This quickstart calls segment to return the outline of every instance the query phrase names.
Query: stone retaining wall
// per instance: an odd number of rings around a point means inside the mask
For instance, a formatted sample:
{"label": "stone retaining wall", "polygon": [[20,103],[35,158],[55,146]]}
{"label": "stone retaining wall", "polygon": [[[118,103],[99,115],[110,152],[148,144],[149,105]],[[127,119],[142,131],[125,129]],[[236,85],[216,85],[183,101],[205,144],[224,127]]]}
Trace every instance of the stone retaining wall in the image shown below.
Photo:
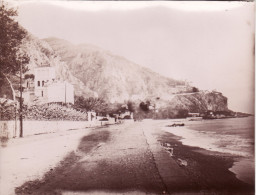
{"label": "stone retaining wall", "polygon": [[[101,126],[109,124],[113,124],[115,123],[114,119],[110,119],[109,121],[23,121],[23,136],[27,136],[32,135],[47,133],[53,133],[58,131],[62,131],[76,129],[80,129],[84,128]],[[10,138],[17,137],[21,134],[20,133],[19,121],[18,120],[15,126],[15,121],[0,121],[0,137],[5,137]]]}

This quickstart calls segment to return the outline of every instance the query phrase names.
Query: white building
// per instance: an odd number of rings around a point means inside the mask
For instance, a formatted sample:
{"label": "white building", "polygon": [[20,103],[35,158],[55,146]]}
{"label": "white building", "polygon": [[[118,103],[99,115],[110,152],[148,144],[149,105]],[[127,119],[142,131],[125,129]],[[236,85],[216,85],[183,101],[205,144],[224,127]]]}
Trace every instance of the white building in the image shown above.
{"label": "white building", "polygon": [[45,89],[46,84],[48,84],[54,82],[55,78],[55,68],[53,67],[39,67],[34,69],[35,73],[34,71],[35,75],[34,81],[35,91],[35,96],[42,97],[44,97],[46,92],[46,87]]}
{"label": "white building", "polygon": [[32,86],[27,82],[31,82],[27,80],[25,85],[24,96],[24,102],[29,103],[31,103],[32,99],[37,98],[40,102],[45,103],[69,103],[74,104],[74,90],[73,85],[65,81],[58,81],[56,80],[55,71],[55,67],[51,67],[47,66],[48,67],[39,67],[35,68],[34,73],[34,83],[33,87],[29,87]]}
{"label": "white building", "polygon": [[69,103],[74,104],[74,90],[73,85],[65,81],[66,82],[55,82],[46,87],[46,90],[47,102],[58,102]]}

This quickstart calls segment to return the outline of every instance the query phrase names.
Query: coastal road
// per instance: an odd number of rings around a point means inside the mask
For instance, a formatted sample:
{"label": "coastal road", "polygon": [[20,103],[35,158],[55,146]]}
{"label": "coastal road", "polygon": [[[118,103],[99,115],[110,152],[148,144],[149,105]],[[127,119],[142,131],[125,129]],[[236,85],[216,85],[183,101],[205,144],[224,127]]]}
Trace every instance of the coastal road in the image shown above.
{"label": "coastal road", "polygon": [[[41,179],[34,180],[26,183],[16,189],[17,194],[83,194],[176,194],[188,192],[199,193],[225,191],[240,189],[250,193],[249,186],[236,179],[234,175],[227,170],[232,164],[229,157],[209,155],[203,154],[190,147],[186,147],[181,144],[176,137],[169,133],[161,131],[162,122],[143,121],[139,122],[116,125],[94,129],[90,134],[84,136],[81,140],[76,150],[70,153],[61,161],[57,167],[52,169]],[[208,171],[203,169],[210,169]]]}

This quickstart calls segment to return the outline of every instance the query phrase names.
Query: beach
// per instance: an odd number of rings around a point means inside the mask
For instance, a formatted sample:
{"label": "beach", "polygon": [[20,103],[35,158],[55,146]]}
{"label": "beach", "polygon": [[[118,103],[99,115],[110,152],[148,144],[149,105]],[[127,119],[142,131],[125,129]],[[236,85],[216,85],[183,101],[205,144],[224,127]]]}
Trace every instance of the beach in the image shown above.
{"label": "beach", "polygon": [[[184,120],[153,120],[149,119],[141,122],[133,122],[94,128],[90,132],[85,131],[83,135],[79,133],[82,139],[76,139],[77,148],[74,148],[62,158],[59,162],[54,165],[50,161],[46,162],[52,164],[48,170],[45,169],[40,172],[40,176],[25,180],[15,187],[15,194],[123,194],[150,194],[154,195],[167,194],[254,194],[254,183],[247,182],[252,178],[248,174],[251,170],[249,164],[250,160],[244,161],[244,159],[249,157],[240,155],[242,154],[228,153],[230,149],[226,150],[217,151],[216,143],[205,140],[208,132],[203,132],[204,137],[200,137],[195,127],[207,127],[211,121],[202,121],[192,122]],[[183,123],[186,126],[166,127],[174,123]],[[64,136],[59,137],[56,133],[56,138],[65,141]],[[192,137],[193,132],[196,137],[193,141]],[[31,166],[30,161],[27,161],[27,166]],[[211,137],[212,139],[214,134],[212,129]],[[43,156],[43,153],[33,155]],[[69,142],[66,142],[66,146],[69,147]],[[49,142],[56,140],[52,138]],[[19,169],[24,169],[20,165]],[[23,151],[26,157],[26,151]],[[192,131],[189,135],[187,132]]]}
{"label": "beach", "polygon": [[249,184],[254,185],[255,170],[254,163],[254,117],[248,117],[246,118],[235,118],[214,120],[192,121],[180,120],[175,120],[177,124],[177,122],[182,122],[187,125],[184,127],[179,127],[173,128],[167,127],[163,127],[163,130],[178,136],[177,139],[184,145],[194,147],[198,147],[201,153],[213,154],[219,156],[226,156],[231,158],[233,162],[231,166],[228,169],[235,174],[237,178]]}

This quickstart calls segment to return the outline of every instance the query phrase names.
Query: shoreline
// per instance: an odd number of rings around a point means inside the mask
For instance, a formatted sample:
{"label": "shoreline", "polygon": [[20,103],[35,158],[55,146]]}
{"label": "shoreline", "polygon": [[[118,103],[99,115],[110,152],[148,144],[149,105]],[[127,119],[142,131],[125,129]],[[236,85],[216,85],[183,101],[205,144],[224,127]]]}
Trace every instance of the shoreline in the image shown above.
{"label": "shoreline", "polygon": [[245,157],[239,157],[241,158],[237,158],[233,164],[233,165],[229,170],[237,175],[235,176],[240,180],[245,182],[251,185],[254,185],[255,183],[255,182],[254,178],[250,177],[251,173],[251,171],[245,168],[250,167],[252,169],[254,169],[255,162],[253,161],[252,163],[252,160]]}
{"label": "shoreline", "polygon": [[[237,148],[231,147],[224,146],[226,147],[219,147],[219,144],[227,144],[224,142],[233,142],[240,143],[244,142],[244,140],[233,135],[222,135],[221,138],[216,137],[216,133],[211,131],[203,130],[202,126],[204,126],[201,121],[197,121],[199,122],[193,121],[194,122],[181,120],[178,122],[186,122],[186,127],[164,127],[161,129],[172,134],[179,137],[179,141],[184,145],[201,148],[206,151],[205,153],[215,153],[219,155],[228,155],[233,157],[234,161],[233,166],[228,169],[235,174],[237,178],[249,184],[253,184],[254,186],[255,178],[254,180],[255,174],[255,170],[254,165],[255,161],[254,158],[254,154],[247,151],[242,151]],[[194,128],[196,124],[200,124],[201,128],[200,129]],[[192,127],[189,126],[192,125]]]}
{"label": "shoreline", "polygon": [[237,178],[235,173],[231,172],[232,168],[235,164],[237,159],[234,155],[223,153],[211,151],[201,148],[193,146],[188,146],[183,144],[180,137],[168,132],[166,132],[158,137],[158,139],[163,147],[170,152],[170,156],[179,164],[181,168],[185,170],[191,181],[193,187],[191,187],[193,191],[198,191],[208,193],[216,192],[227,193],[231,192],[235,194],[240,192],[245,193],[254,194],[254,184],[249,184]]}

